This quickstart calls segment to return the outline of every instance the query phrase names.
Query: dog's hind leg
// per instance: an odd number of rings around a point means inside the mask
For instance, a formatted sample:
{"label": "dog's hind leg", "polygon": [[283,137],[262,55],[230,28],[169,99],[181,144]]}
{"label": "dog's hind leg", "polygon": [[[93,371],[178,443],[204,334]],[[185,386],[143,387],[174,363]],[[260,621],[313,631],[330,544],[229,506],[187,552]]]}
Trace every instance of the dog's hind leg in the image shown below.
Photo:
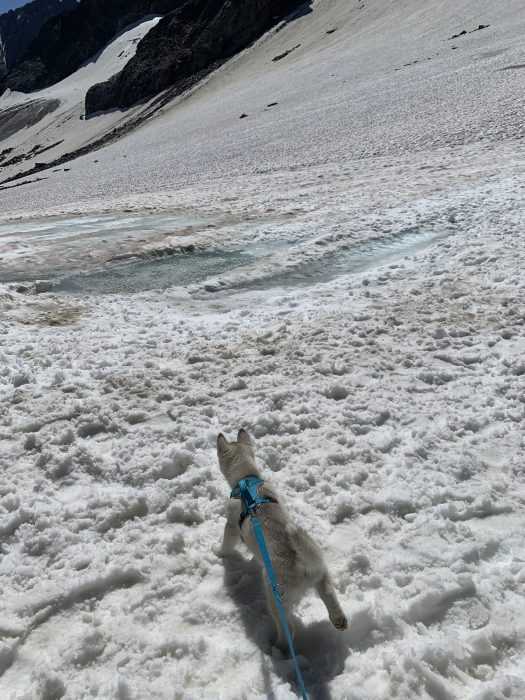
{"label": "dog's hind leg", "polygon": [[348,627],[347,619],[338,601],[335,589],[328,573],[326,572],[317,585],[316,589],[319,595],[327,609],[330,620],[336,629],[343,630]]}

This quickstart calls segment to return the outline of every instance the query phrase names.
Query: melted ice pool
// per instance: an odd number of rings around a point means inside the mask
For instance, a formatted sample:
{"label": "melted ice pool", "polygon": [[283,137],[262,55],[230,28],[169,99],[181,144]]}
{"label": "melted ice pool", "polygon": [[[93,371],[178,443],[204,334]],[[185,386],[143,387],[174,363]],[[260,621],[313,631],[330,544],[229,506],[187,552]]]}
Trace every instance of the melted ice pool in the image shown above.
{"label": "melted ice pool", "polygon": [[148,214],[119,214],[51,219],[39,222],[0,224],[0,282],[19,282],[45,278],[53,281],[53,292],[83,296],[95,294],[131,294],[150,290],[199,285],[209,292],[230,293],[234,291],[300,287],[330,281],[341,275],[360,272],[417,253],[450,232],[425,232],[416,227],[361,243],[341,241],[326,247],[315,242],[278,240],[262,241],[237,249],[189,249],[186,253],[175,250],[163,257],[143,256],[145,246],[175,235],[183,247],[185,233],[205,229],[209,221],[176,214]]}
{"label": "melted ice pool", "polygon": [[344,274],[364,272],[369,269],[395,261],[419,252],[434,243],[448,236],[449,232],[435,232],[425,233],[414,227],[400,232],[361,243],[342,244],[336,251],[330,251],[323,255],[322,247],[317,257],[311,257],[304,263],[265,277],[243,281],[234,286],[239,289],[256,290],[280,287],[285,288],[307,286],[322,282],[328,282]]}
{"label": "melted ice pool", "polygon": [[61,292],[73,294],[125,294],[166,288],[188,286],[229,271],[253,261],[254,257],[241,252],[213,251],[197,251],[192,253],[175,254],[164,258],[144,261],[138,260],[127,264],[113,265],[99,271],[62,278],[53,288],[53,292]]}
{"label": "melted ice pool", "polygon": [[161,243],[168,236],[179,236],[182,245],[186,234],[197,228],[203,230],[209,222],[206,218],[193,217],[177,212],[161,213],[121,213],[64,217],[52,217],[0,223],[0,282],[30,281],[43,278],[52,279],[98,266],[114,257],[135,253],[147,244]]}

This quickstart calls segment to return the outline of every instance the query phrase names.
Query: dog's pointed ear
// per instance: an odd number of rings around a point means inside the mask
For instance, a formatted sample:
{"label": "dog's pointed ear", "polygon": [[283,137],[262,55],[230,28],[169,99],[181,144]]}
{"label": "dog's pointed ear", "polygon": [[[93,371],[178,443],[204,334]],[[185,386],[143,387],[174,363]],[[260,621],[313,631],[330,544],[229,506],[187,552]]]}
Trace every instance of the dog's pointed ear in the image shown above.
{"label": "dog's pointed ear", "polygon": [[220,433],[217,438],[217,450],[218,454],[223,454],[228,450],[228,446],[229,444],[222,432]]}
{"label": "dog's pointed ear", "polygon": [[253,443],[251,438],[247,431],[243,429],[240,429],[238,433],[237,440],[240,444],[241,443],[251,446],[249,447],[253,447]]}

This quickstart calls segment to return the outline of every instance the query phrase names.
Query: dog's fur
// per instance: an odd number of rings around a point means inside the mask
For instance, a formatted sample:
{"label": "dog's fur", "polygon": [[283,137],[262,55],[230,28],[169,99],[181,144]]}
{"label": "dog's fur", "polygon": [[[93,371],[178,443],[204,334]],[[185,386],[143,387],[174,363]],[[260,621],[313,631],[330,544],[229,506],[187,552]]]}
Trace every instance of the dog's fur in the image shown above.
{"label": "dog's fur", "polygon": [[[341,631],[347,627],[347,620],[338,600],[320,549],[305,531],[290,521],[277,494],[265,480],[259,489],[259,495],[272,497],[279,503],[265,503],[258,508],[257,516],[262,525],[268,549],[275,570],[287,614],[309,588],[315,588],[326,607],[332,624]],[[261,477],[256,465],[252,440],[245,430],[240,430],[236,442],[228,442],[222,433],[217,438],[217,452],[221,470],[232,489],[241,479],[251,475]],[[232,554],[241,537],[261,565],[262,558],[250,524],[250,518],[245,518],[241,531],[239,527],[239,519],[242,507],[240,499],[230,499],[222,547],[220,551],[221,556],[227,556]],[[267,605],[276,626],[278,647],[286,649],[286,642],[281,627],[271,588],[264,576]]]}

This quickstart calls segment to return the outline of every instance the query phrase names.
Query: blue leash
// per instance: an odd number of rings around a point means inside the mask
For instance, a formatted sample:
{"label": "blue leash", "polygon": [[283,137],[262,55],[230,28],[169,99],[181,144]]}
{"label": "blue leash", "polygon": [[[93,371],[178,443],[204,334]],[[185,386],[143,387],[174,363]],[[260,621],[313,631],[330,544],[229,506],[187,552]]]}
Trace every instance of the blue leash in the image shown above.
{"label": "blue leash", "polygon": [[266,544],[261,524],[256,515],[256,510],[259,505],[266,503],[276,502],[275,499],[259,496],[258,489],[263,482],[260,478],[252,476],[241,479],[231,494],[231,498],[240,498],[243,505],[243,511],[240,518],[240,527],[246,517],[250,516],[253,532],[258,544],[261,553],[277,608],[282,628],[285,634],[292,659],[297,681],[303,700],[308,700],[308,696],[300,667],[297,658],[290,630],[288,625],[280,591],[276,576]]}

